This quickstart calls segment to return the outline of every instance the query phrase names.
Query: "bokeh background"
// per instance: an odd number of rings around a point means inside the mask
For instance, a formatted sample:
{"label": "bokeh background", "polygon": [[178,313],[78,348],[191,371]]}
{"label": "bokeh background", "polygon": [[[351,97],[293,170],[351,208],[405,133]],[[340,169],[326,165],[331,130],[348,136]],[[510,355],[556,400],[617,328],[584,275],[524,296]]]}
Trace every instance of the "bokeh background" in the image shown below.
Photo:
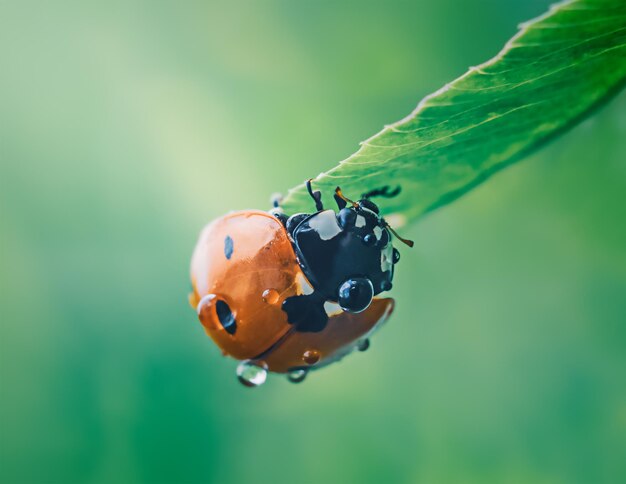
{"label": "bokeh background", "polygon": [[500,174],[461,199],[402,232],[417,242],[414,250],[403,249],[395,283],[396,314],[364,354],[356,354],[295,386],[276,376],[258,390],[245,389],[234,378],[235,362],[220,356],[187,304],[189,258],[200,228],[211,219],[233,209],[269,207],[269,194],[297,185],[355,151],[358,142],[411,111],[420,98],[496,53],[520,23],[545,11],[549,1],[449,0],[406,2],[188,2],[154,1],[63,2],[6,2],[0,8],[0,303],[0,481],[8,483],[150,482],[285,483],[334,482],[575,483],[623,482],[626,478],[626,96],[622,94],[586,122],[535,155]]}

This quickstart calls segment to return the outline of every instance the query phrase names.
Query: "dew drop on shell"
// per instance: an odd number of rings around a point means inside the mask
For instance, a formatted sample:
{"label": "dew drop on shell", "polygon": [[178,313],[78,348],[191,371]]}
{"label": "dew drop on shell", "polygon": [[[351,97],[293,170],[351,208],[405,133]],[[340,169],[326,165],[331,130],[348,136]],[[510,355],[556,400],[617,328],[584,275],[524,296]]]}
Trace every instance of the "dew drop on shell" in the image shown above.
{"label": "dew drop on shell", "polygon": [[251,387],[256,387],[261,385],[266,381],[267,375],[267,369],[248,360],[246,361],[242,361],[237,367],[236,373],[239,380],[244,386]]}
{"label": "dew drop on shell", "polygon": [[287,377],[290,382],[294,383],[298,383],[302,382],[306,378],[308,371],[305,369],[297,369],[289,371]]}
{"label": "dew drop on shell", "polygon": [[367,234],[363,239],[363,243],[367,246],[373,246],[377,241],[377,240],[374,234]]}
{"label": "dew drop on shell", "polygon": [[263,301],[269,304],[275,304],[278,302],[279,296],[279,292],[274,289],[266,289],[262,294]]}
{"label": "dew drop on shell", "polygon": [[303,354],[302,359],[305,363],[309,365],[313,365],[317,363],[320,359],[321,356],[319,351],[315,350],[306,350]]}
{"label": "dew drop on shell", "polygon": [[215,294],[209,293],[201,298],[197,305],[197,312],[199,319],[204,325],[209,324],[212,318],[211,311],[217,301],[217,298]]}

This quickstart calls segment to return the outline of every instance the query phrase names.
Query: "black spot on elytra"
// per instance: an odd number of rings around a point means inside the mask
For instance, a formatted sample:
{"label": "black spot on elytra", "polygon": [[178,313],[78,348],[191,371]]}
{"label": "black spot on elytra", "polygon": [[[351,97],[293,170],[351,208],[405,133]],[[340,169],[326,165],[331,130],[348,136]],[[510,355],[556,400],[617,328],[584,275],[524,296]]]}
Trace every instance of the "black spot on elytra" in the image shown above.
{"label": "black spot on elytra", "polygon": [[232,335],[236,332],[236,321],[234,316],[230,308],[226,302],[222,300],[218,300],[216,304],[216,308],[217,316],[220,322],[226,331],[228,333]]}
{"label": "black spot on elytra", "polygon": [[224,240],[224,252],[226,259],[230,259],[233,253],[234,247],[233,243],[233,239],[229,236],[227,235]]}
{"label": "black spot on elytra", "polygon": [[317,332],[321,331],[325,328],[328,321],[328,316],[324,309],[324,299],[315,293],[308,295],[299,295],[289,297],[283,301],[282,308],[287,314],[288,322],[295,326],[297,332]]}

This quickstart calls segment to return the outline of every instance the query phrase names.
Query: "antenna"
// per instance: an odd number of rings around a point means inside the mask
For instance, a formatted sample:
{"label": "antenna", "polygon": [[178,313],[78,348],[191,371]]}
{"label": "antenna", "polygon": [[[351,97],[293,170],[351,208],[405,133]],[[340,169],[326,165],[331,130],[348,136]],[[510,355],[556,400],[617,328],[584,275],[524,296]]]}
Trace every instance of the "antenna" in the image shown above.
{"label": "antenna", "polygon": [[408,246],[412,248],[414,245],[414,241],[401,237],[386,221],[384,221],[386,228],[388,228],[395,237]]}

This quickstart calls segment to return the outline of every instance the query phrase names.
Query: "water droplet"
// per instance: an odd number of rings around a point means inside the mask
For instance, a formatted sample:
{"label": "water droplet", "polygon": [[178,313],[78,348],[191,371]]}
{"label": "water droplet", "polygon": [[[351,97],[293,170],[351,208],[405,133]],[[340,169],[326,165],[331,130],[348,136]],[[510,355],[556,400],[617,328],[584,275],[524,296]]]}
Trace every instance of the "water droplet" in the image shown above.
{"label": "water droplet", "polygon": [[279,292],[274,289],[266,289],[262,294],[263,301],[269,304],[275,304],[278,302],[279,296]]}
{"label": "water droplet", "polygon": [[211,293],[207,294],[201,298],[197,305],[197,312],[199,319],[205,326],[208,325],[212,318],[211,311],[217,300],[216,295]]}
{"label": "water droplet", "polygon": [[309,365],[313,365],[317,363],[320,359],[321,356],[319,351],[315,350],[306,350],[303,354],[303,358],[302,356],[303,361]]}
{"label": "water droplet", "polygon": [[363,239],[363,243],[367,246],[373,246],[377,241],[375,235],[370,233],[370,234],[365,235]]}
{"label": "water droplet", "polygon": [[236,373],[239,380],[244,386],[251,387],[256,387],[261,385],[266,381],[267,375],[267,369],[260,365],[247,360],[241,362],[237,367]]}
{"label": "water droplet", "polygon": [[381,291],[389,291],[391,290],[393,286],[391,282],[387,280],[381,282],[380,287]]}
{"label": "water droplet", "polygon": [[357,349],[360,351],[366,351],[370,346],[370,341],[369,339],[365,339],[363,340],[362,340],[357,343]]}
{"label": "water droplet", "polygon": [[303,381],[306,377],[309,370],[303,369],[290,370],[287,376],[288,380],[293,383],[299,383]]}

